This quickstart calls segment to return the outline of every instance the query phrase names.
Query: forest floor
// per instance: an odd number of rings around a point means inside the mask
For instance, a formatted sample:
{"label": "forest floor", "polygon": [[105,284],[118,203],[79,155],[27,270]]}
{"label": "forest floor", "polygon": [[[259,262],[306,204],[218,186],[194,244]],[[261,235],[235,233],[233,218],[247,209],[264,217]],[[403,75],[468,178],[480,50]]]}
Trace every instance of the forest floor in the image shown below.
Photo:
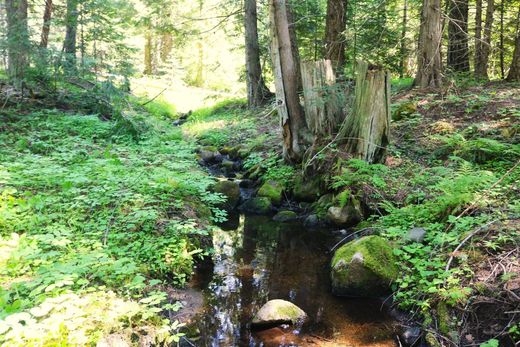
{"label": "forest floor", "polygon": [[[284,164],[281,158],[281,135],[275,109],[270,106],[256,112],[247,111],[243,100],[229,100],[193,112],[181,127],[172,126],[175,110],[160,100],[146,105],[148,112],[133,106],[132,117],[108,120],[79,111],[36,103],[8,104],[0,110],[0,345],[21,346],[70,342],[111,344],[121,340],[135,344],[178,339],[179,323],[166,319],[181,306],[176,300],[185,293],[174,289],[187,284],[197,260],[209,250],[208,237],[214,221],[222,220],[222,215],[215,207],[223,198],[207,191],[213,180],[197,163],[196,151],[199,146],[242,147],[243,168],[260,180],[277,180],[285,185],[288,198],[298,169]],[[395,304],[422,324],[431,344],[476,345],[487,340],[490,346],[520,341],[520,237],[518,231],[520,216],[520,168],[520,85],[493,83],[450,90],[444,94],[424,94],[413,90],[396,93],[393,98],[392,140],[385,165],[367,165],[342,157],[341,170],[335,170],[330,158],[338,158],[338,147],[322,157],[331,170],[324,178],[337,197],[346,189],[362,196],[369,214],[357,229],[369,228],[394,242],[402,274],[395,285]],[[409,244],[404,239],[411,226],[425,228],[425,242]],[[316,206],[319,217],[327,206]]]}

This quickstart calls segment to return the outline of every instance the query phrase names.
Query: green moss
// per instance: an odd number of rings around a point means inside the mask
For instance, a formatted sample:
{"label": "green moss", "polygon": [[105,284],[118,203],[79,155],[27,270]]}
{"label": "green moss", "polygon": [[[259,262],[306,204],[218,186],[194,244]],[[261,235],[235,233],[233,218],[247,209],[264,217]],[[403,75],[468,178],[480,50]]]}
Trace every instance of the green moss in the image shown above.
{"label": "green moss", "polygon": [[242,209],[243,209],[248,212],[260,214],[267,214],[272,211],[271,210],[271,202],[269,198],[263,197],[257,197],[247,201],[242,205]]}
{"label": "green moss", "polygon": [[317,200],[322,194],[326,192],[324,185],[324,178],[321,176],[317,176],[310,179],[305,180],[302,176],[297,176],[294,181],[293,194],[296,200],[301,201],[309,202],[313,202]]}
{"label": "green moss", "polygon": [[450,332],[450,318],[448,308],[446,303],[444,302],[439,302],[437,306],[437,317],[439,330],[443,335],[447,336]]}
{"label": "green moss", "polygon": [[261,187],[258,192],[258,196],[262,197],[266,197],[270,199],[270,201],[274,204],[280,204],[282,200],[283,187],[277,182],[271,180],[266,182],[261,186]]}
{"label": "green moss", "polygon": [[296,219],[298,215],[297,214],[296,212],[287,210],[285,210],[277,213],[273,218],[273,220],[281,222],[285,222],[290,221]]}

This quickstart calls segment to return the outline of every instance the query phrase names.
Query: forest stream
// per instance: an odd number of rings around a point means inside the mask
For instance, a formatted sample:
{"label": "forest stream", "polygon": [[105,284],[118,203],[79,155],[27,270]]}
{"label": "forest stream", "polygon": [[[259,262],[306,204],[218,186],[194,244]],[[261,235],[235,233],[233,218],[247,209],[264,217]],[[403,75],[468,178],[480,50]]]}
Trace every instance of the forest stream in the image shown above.
{"label": "forest stream", "polygon": [[[395,322],[385,311],[382,301],[377,299],[343,298],[332,295],[329,274],[329,265],[333,247],[345,237],[345,233],[336,233],[329,227],[305,227],[301,218],[291,222],[274,221],[271,215],[260,215],[235,209],[228,214],[228,220],[217,227],[213,235],[212,268],[199,271],[198,280],[204,296],[204,310],[194,324],[201,334],[194,343],[198,346],[362,346],[384,347],[395,346]],[[282,298],[295,304],[307,313],[309,321],[302,325],[276,325],[259,328],[250,326],[256,312],[268,301]],[[224,180],[234,176],[223,174],[218,164],[208,168],[212,175]],[[254,192],[253,188],[241,188],[241,202],[250,199]]]}
{"label": "forest stream", "polygon": [[[328,251],[336,241],[327,230],[306,230],[300,222],[284,223],[273,221],[270,216],[265,216],[235,213],[213,236],[214,248],[213,260],[214,264],[212,279],[204,290],[206,306],[203,318],[198,323],[201,333],[200,346],[277,346],[281,345],[302,346],[394,346],[392,321],[381,309],[381,302],[377,300],[339,298],[332,295],[328,276],[330,256]],[[288,326],[275,327],[261,331],[251,330],[249,322],[262,305],[270,299],[283,299],[293,302],[309,315],[310,323],[302,327]]]}

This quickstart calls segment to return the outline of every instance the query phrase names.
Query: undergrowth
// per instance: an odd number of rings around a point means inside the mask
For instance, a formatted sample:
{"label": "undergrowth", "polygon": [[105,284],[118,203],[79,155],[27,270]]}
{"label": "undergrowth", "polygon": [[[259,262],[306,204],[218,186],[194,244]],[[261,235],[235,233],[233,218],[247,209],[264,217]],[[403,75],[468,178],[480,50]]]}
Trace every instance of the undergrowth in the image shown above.
{"label": "undergrowth", "polygon": [[[204,240],[209,228],[201,220],[210,218],[214,204],[223,198],[205,191],[212,180],[198,168],[194,158],[194,145],[183,140],[181,132],[154,118],[142,117],[139,141],[117,121],[102,121],[96,116],[79,115],[50,110],[23,113],[18,110],[10,110],[0,115],[0,298],[0,342],[11,346],[54,345],[61,341],[82,345],[87,341],[93,343],[108,333],[120,332],[129,338],[139,326],[159,344],[179,338],[175,333],[178,326],[160,318],[157,314],[166,309],[178,309],[178,305],[171,305],[165,292],[158,290],[158,285],[182,286],[191,275],[195,259],[206,251]],[[73,318],[87,315],[87,319]],[[108,302],[100,307],[97,302]]]}

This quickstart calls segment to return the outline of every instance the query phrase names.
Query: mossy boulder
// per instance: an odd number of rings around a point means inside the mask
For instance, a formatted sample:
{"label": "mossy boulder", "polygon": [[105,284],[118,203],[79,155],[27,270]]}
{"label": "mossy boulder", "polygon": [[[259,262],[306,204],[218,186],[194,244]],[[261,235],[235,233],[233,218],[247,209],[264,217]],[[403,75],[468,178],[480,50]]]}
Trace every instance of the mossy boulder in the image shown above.
{"label": "mossy boulder", "polygon": [[241,205],[241,209],[247,212],[248,212],[256,214],[267,214],[271,212],[272,208],[271,202],[269,198],[263,197],[256,197],[246,201],[245,203]]}
{"label": "mossy boulder", "polygon": [[262,185],[258,191],[257,195],[261,197],[265,197],[269,198],[272,203],[278,205],[282,202],[283,186],[279,183],[275,181],[269,180]]}
{"label": "mossy boulder", "polygon": [[398,277],[398,269],[392,247],[388,241],[379,236],[372,235],[364,237],[346,244],[339,248],[334,255],[331,264],[331,275],[333,294],[343,296],[366,297],[377,297],[389,293],[391,283]]}
{"label": "mossy boulder", "polygon": [[392,120],[397,121],[407,118],[408,118],[413,114],[417,112],[417,105],[416,103],[409,101],[411,102],[405,102],[399,105],[393,113],[392,116]]}
{"label": "mossy boulder", "polygon": [[338,226],[352,226],[360,222],[363,218],[363,214],[360,202],[357,198],[351,196],[343,207],[339,206],[332,206],[328,208],[327,213],[327,217],[329,221]]}
{"label": "mossy boulder", "polygon": [[222,157],[221,153],[220,153],[216,147],[212,146],[204,146],[206,147],[202,147],[199,151],[199,155],[201,159],[205,162],[210,163],[217,162],[221,161]]}
{"label": "mossy boulder", "polygon": [[288,222],[297,219],[298,216],[296,212],[288,210],[285,210],[278,212],[273,218],[274,221],[283,222]]}
{"label": "mossy boulder", "polygon": [[308,318],[307,314],[297,306],[290,302],[279,299],[269,301],[263,305],[253,318],[252,325],[267,325],[287,323],[295,324],[300,323],[304,323]]}
{"label": "mossy boulder", "polygon": [[293,194],[294,197],[297,201],[312,202],[316,201],[319,197],[325,193],[326,191],[323,178],[319,176],[309,179],[305,179],[301,176],[297,176],[294,181]]}
{"label": "mossy boulder", "polygon": [[222,168],[227,172],[232,172],[234,170],[235,164],[234,162],[230,160],[224,159],[221,164]]}
{"label": "mossy boulder", "polygon": [[219,207],[230,210],[236,207],[240,199],[240,188],[237,182],[233,181],[219,181],[212,186],[211,191],[224,195],[228,200]]}

